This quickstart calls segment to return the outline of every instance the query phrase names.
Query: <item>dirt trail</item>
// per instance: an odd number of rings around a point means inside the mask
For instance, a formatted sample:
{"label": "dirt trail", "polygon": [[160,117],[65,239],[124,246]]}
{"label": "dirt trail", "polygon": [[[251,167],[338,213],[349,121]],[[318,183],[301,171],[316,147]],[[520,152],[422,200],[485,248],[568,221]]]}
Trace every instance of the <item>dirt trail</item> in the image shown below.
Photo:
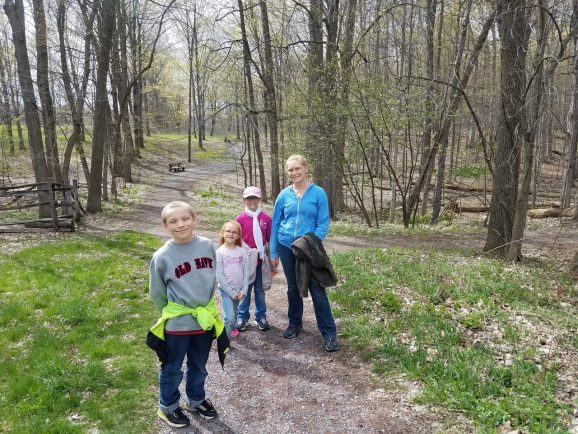
{"label": "dirt trail", "polygon": [[[224,372],[220,369],[215,352],[211,354],[206,391],[221,415],[218,419],[207,421],[191,414],[191,427],[173,430],[157,420],[156,431],[160,433],[184,432],[211,433],[396,433],[472,432],[471,426],[463,417],[438,409],[427,408],[414,404],[411,400],[419,391],[419,386],[400,378],[393,379],[378,376],[372,373],[368,364],[349,348],[343,339],[340,352],[330,354],[323,351],[321,338],[317,328],[310,299],[305,299],[304,316],[304,333],[290,341],[283,339],[282,333],[287,324],[286,315],[287,306],[284,277],[281,272],[275,279],[274,287],[267,293],[268,318],[272,326],[271,330],[262,333],[254,325],[233,340],[233,349],[227,359]],[[162,207],[171,200],[186,199],[188,191],[202,189],[202,180],[212,176],[233,172],[233,163],[212,163],[200,165],[189,164],[185,172],[167,174],[160,183],[151,183],[150,188],[131,216],[108,223],[106,227],[95,226],[87,228],[92,231],[130,229],[166,237],[159,225],[159,217]],[[465,235],[396,235],[379,238],[361,237],[339,237],[327,240],[326,245],[329,252],[376,246],[385,247],[389,246],[467,248],[482,249],[485,233]],[[531,248],[550,249],[556,239],[560,249],[578,246],[575,227],[564,228],[564,233],[554,226],[538,232],[529,233],[526,242]],[[216,233],[199,231],[203,235],[215,240]]]}
{"label": "dirt trail", "polygon": [[[467,432],[466,423],[458,416],[438,410],[429,410],[411,402],[411,398],[417,391],[417,387],[401,378],[393,380],[373,375],[369,366],[350,350],[344,340],[340,352],[329,354],[323,350],[321,337],[317,329],[310,298],[305,300],[304,331],[298,338],[290,341],[283,338],[282,333],[287,324],[286,315],[287,303],[284,277],[281,272],[275,279],[274,287],[267,293],[268,318],[272,327],[268,332],[261,332],[253,325],[233,341],[233,349],[227,359],[224,372],[219,366],[215,352],[212,352],[208,368],[207,393],[221,415],[217,420],[207,421],[191,414],[191,427],[173,430],[157,420],[157,431],[161,433],[182,432],[210,433],[431,433],[442,429],[448,432],[446,423],[459,425],[453,432]],[[163,181],[151,186],[131,216],[108,222],[105,228],[98,223],[87,228],[91,231],[113,231],[121,229],[132,229],[166,238],[159,224],[160,210],[169,201],[187,198],[188,190],[203,188],[198,184],[207,177],[234,171],[233,163],[208,163],[201,165],[189,164],[185,172],[167,174]],[[368,240],[343,238],[328,244],[329,250],[363,247]],[[197,231],[201,234],[215,240],[217,234]]]}
{"label": "dirt trail", "polygon": [[[340,352],[329,354],[322,349],[322,341],[317,328],[310,299],[305,299],[304,314],[304,331],[298,338],[289,341],[282,338],[282,333],[287,324],[285,282],[280,272],[267,296],[268,316],[272,329],[263,333],[253,326],[233,340],[233,349],[222,372],[217,360],[216,352],[212,352],[208,368],[207,393],[221,415],[218,419],[209,422],[191,414],[192,426],[181,429],[172,429],[157,421],[153,431],[161,433],[184,432],[209,433],[452,433],[472,432],[471,426],[462,416],[439,409],[422,407],[412,402],[420,387],[402,378],[389,378],[373,374],[368,363],[362,361],[342,338]],[[162,207],[171,200],[186,199],[189,191],[203,189],[202,182],[206,178],[235,171],[232,162],[212,162],[204,164],[188,164],[185,172],[167,173],[164,164],[146,168],[143,173],[160,173],[140,181],[150,187],[132,214],[113,220],[100,221],[96,218],[89,219],[85,230],[95,233],[131,229],[165,238],[166,234],[160,229],[159,218]],[[326,241],[327,250],[331,252],[375,246],[436,247],[482,249],[485,233],[461,235],[389,235],[381,238],[359,237],[337,237]],[[553,251],[562,253],[578,247],[578,231],[575,222],[561,228],[553,221],[551,225],[540,225],[539,230],[527,230],[525,249],[539,249],[546,254]],[[215,240],[216,233],[199,231],[203,235]],[[152,419],[155,408],[143,409],[150,412]]]}

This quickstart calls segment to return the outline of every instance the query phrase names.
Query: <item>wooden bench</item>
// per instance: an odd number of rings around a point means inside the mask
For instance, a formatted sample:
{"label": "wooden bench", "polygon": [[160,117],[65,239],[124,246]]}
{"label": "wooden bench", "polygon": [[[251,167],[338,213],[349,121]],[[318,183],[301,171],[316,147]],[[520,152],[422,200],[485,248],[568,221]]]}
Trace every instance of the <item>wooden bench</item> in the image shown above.
{"label": "wooden bench", "polygon": [[181,172],[185,170],[185,166],[181,163],[169,163],[169,171],[172,172]]}

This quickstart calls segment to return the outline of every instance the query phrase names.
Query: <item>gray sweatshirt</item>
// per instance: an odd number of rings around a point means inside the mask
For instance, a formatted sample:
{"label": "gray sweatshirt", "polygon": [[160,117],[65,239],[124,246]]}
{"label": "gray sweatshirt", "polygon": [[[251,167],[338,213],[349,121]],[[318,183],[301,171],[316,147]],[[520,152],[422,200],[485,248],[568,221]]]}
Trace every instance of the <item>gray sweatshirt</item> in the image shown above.
{"label": "gray sweatshirt", "polygon": [[[197,235],[192,241],[183,244],[175,243],[170,240],[154,253],[149,268],[149,293],[156,308],[160,311],[166,306],[169,300],[175,303],[193,308],[206,305],[214,295],[216,279],[216,251],[213,242],[206,238]],[[165,329],[169,331],[180,331],[201,330],[200,324],[190,315],[185,315],[180,317],[169,319],[166,324]]]}

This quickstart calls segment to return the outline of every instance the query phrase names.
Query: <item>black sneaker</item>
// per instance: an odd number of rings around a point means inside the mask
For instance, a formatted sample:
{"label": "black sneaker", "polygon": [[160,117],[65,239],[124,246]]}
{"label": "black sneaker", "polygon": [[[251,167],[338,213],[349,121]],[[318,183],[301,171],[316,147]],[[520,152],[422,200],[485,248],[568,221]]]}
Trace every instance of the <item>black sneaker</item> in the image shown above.
{"label": "black sneaker", "polygon": [[198,405],[193,407],[189,406],[187,409],[192,412],[197,412],[201,416],[206,419],[212,419],[218,416],[218,414],[216,410],[209,399],[205,399]]}
{"label": "black sneaker", "polygon": [[160,408],[157,413],[158,417],[164,421],[169,425],[173,427],[184,427],[189,425],[190,421],[188,417],[182,412],[181,408],[176,408],[173,412],[169,414],[165,414]]}
{"label": "black sneaker", "polygon": [[238,320],[236,324],[236,328],[240,331],[246,331],[247,329],[248,322],[247,320],[239,319]]}
{"label": "black sneaker", "polygon": [[328,352],[333,352],[338,350],[338,344],[336,338],[337,337],[330,337],[332,338],[325,339],[324,349]]}
{"label": "black sneaker", "polygon": [[262,318],[258,321],[256,321],[256,324],[260,331],[266,331],[270,329],[270,326],[266,318]]}
{"label": "black sneaker", "polygon": [[296,337],[302,330],[302,326],[295,326],[289,325],[282,336],[286,339],[292,339]]}

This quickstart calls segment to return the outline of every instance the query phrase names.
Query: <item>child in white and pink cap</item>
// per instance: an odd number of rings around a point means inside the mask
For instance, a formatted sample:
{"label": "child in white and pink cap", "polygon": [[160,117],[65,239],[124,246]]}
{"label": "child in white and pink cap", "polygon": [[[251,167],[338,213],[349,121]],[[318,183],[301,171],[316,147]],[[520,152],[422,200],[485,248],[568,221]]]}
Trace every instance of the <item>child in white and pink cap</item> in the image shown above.
{"label": "child in white and pink cap", "polygon": [[242,226],[242,239],[249,247],[258,249],[259,255],[254,282],[249,286],[247,294],[239,306],[236,328],[240,331],[246,331],[250,316],[251,293],[254,292],[255,308],[254,318],[257,327],[262,331],[269,330],[270,326],[267,320],[267,311],[265,297],[265,293],[262,282],[262,260],[265,254],[265,248],[270,240],[272,219],[268,214],[260,209],[261,191],[257,186],[248,186],[243,193],[243,201],[245,205],[245,210],[236,217],[236,221]]}

